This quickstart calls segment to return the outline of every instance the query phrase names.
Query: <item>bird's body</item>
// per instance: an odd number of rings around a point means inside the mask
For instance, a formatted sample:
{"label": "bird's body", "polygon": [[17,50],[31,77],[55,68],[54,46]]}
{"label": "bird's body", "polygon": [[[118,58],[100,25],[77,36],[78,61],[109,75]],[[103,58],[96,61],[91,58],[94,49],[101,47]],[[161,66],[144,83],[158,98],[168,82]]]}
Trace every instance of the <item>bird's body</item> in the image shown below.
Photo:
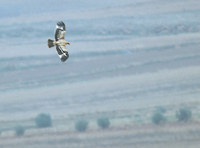
{"label": "bird's body", "polygon": [[61,21],[62,22],[58,22],[56,27],[55,36],[55,41],[50,39],[48,39],[48,47],[50,48],[54,46],[56,46],[56,49],[59,56],[62,62],[66,61],[67,60],[69,56],[68,51],[66,47],[67,44],[71,44],[65,40],[65,35],[66,33],[65,28],[65,24]]}
{"label": "bird's body", "polygon": [[68,42],[64,39],[61,39],[57,41],[54,41],[54,44],[57,45],[64,46],[70,43]]}
{"label": "bird's body", "polygon": [[63,51],[68,52],[66,46],[66,45],[70,43],[63,39],[58,40],[60,41],[55,41],[54,45],[55,44],[56,45],[60,45]]}

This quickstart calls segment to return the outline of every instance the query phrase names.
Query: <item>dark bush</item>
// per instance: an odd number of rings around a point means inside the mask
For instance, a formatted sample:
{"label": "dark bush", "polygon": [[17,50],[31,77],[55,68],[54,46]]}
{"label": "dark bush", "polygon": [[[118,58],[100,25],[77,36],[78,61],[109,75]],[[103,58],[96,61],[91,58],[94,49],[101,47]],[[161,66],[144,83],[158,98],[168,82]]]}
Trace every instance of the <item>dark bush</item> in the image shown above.
{"label": "dark bush", "polygon": [[52,122],[51,117],[49,114],[40,113],[42,114],[40,114],[35,118],[36,126],[40,128],[48,127],[52,126]]}
{"label": "dark bush", "polygon": [[88,127],[88,121],[86,120],[78,120],[75,124],[75,128],[77,131],[81,131],[81,132],[85,131]]}
{"label": "dark bush", "polygon": [[187,121],[191,119],[192,115],[192,113],[190,109],[186,107],[183,107],[179,108],[179,109],[176,113],[176,117],[178,120],[179,121],[187,122]]}
{"label": "dark bush", "polygon": [[109,127],[110,126],[110,122],[108,118],[106,117],[101,117],[97,119],[97,122],[98,126],[102,128],[103,129],[105,129]]}
{"label": "dark bush", "polygon": [[15,127],[15,132],[17,136],[20,136],[24,135],[25,131],[25,128],[23,126],[19,125]]}
{"label": "dark bush", "polygon": [[166,119],[163,114],[164,113],[156,112],[155,112],[152,117],[152,122],[155,124],[160,124],[165,122],[166,120]]}

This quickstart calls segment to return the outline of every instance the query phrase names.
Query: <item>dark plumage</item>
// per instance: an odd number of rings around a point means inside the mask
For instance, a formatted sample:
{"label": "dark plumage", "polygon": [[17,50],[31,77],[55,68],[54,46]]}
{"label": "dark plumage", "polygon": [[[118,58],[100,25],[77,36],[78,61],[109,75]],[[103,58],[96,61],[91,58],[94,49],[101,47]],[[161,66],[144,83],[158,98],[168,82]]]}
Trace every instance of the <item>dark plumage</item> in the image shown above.
{"label": "dark plumage", "polygon": [[54,46],[54,42],[53,44],[54,41],[50,39],[48,39],[48,47],[50,48]]}
{"label": "dark plumage", "polygon": [[57,27],[58,25],[61,29],[62,27],[64,31],[65,30],[65,26],[64,22],[61,21],[57,23]]}

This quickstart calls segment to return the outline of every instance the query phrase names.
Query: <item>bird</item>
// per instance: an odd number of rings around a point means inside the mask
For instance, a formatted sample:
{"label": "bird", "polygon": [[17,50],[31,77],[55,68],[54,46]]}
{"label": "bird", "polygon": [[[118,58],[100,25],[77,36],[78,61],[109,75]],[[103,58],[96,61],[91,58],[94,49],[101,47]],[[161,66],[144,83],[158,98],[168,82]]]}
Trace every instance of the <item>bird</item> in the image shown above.
{"label": "bird", "polygon": [[69,58],[69,54],[67,49],[66,46],[66,45],[70,45],[70,43],[69,42],[65,40],[65,36],[66,32],[65,23],[62,21],[58,21],[60,22],[57,22],[55,33],[55,40],[50,39],[49,38],[47,43],[49,48],[56,46],[56,48],[58,55],[59,56],[61,61],[64,62]]}

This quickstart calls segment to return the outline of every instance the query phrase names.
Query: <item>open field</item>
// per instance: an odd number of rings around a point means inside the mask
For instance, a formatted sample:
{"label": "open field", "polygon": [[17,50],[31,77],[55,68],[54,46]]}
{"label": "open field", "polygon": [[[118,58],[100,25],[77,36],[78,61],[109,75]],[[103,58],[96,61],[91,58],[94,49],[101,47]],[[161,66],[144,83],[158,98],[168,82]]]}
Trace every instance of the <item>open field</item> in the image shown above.
{"label": "open field", "polygon": [[[193,0],[185,2],[180,0],[172,1],[147,0],[137,1],[121,1],[111,6],[114,0],[104,3],[99,1],[95,8],[93,2],[87,0],[80,11],[75,5],[69,10],[59,11],[40,0],[47,5],[51,11],[45,9],[39,14],[34,9],[25,13],[30,6],[20,11],[26,14],[10,17],[3,17],[0,21],[0,42],[5,44],[0,44],[0,132],[0,148],[95,148],[177,148],[196,148],[200,143],[200,43],[200,2]],[[68,47],[71,58],[65,63],[61,63],[57,57],[55,49],[47,49],[46,40],[53,37],[53,29],[57,20],[63,20],[67,25],[67,39],[72,44]],[[40,113],[47,113],[51,115],[53,123],[53,127],[41,129],[36,128],[34,118]],[[188,106],[192,112],[192,119],[187,123],[178,123],[174,113],[182,106]],[[151,119],[152,115],[156,108],[161,106],[166,109],[167,122],[162,125],[153,125]],[[101,114],[109,117],[111,124],[110,129],[102,130],[96,125],[96,120]],[[77,132],[74,128],[74,124],[77,120],[82,118],[89,121],[89,129],[85,132]],[[20,137],[15,136],[13,128],[19,124],[27,128],[25,134]],[[19,0],[18,4],[22,4],[25,0]]]}
{"label": "open field", "polygon": [[161,126],[155,126],[150,124],[131,126],[124,128],[112,128],[108,130],[91,130],[83,133],[73,132],[57,132],[50,130],[46,130],[46,132],[32,133],[22,137],[4,137],[0,139],[0,145],[2,148],[6,147],[7,148],[17,147],[16,148],[24,147],[31,148],[38,148],[42,147],[55,148],[65,147],[72,148],[81,147],[79,148],[91,147],[95,147],[99,148],[102,147],[111,148],[109,147],[124,148],[134,147],[137,148],[158,148],[163,147],[161,148],[173,147],[192,148],[196,148],[199,143],[200,134],[199,121],[198,123],[178,124],[168,124]]}

